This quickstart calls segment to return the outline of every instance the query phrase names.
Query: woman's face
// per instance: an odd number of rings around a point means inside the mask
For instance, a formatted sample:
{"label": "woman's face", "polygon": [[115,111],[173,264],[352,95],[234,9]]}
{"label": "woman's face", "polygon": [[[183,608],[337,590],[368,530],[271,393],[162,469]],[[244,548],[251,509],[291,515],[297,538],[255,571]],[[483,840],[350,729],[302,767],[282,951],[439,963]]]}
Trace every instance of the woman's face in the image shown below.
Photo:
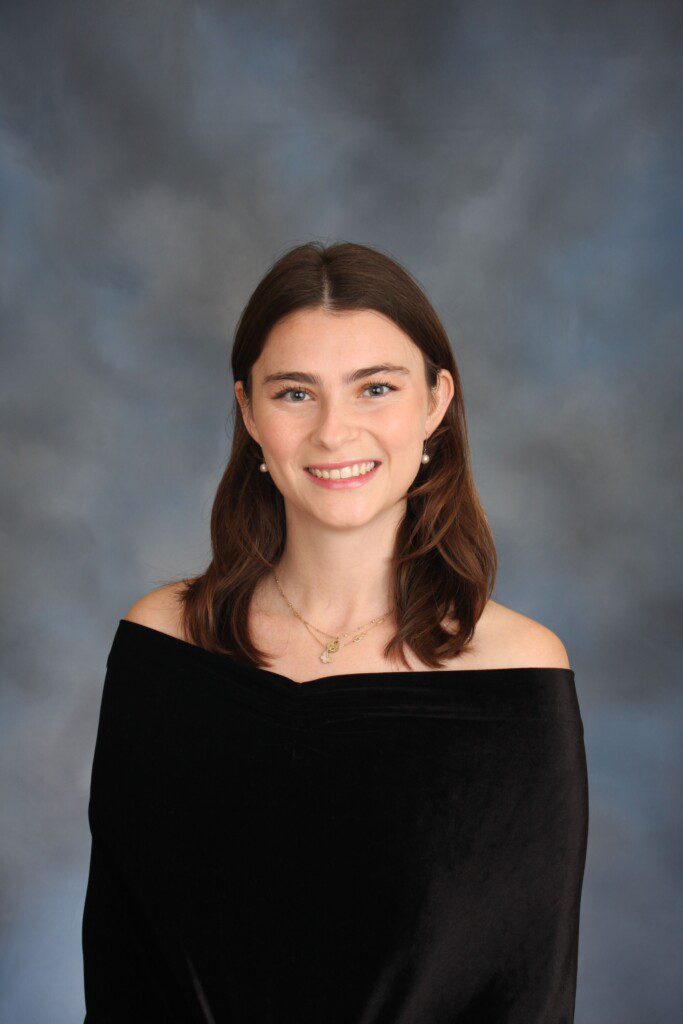
{"label": "woman's face", "polygon": [[[247,407],[240,381],[234,385],[247,430],[262,449],[271,479],[288,504],[331,526],[358,526],[404,499],[420,468],[423,444],[441,420],[454,393],[452,374],[442,369],[432,404],[424,373],[422,352],[390,319],[370,310],[339,314],[319,309],[298,311],[276,323],[252,372],[252,405]],[[337,479],[316,480],[308,468],[348,462],[355,463]],[[362,464],[374,461],[376,466],[367,476],[362,474]]]}

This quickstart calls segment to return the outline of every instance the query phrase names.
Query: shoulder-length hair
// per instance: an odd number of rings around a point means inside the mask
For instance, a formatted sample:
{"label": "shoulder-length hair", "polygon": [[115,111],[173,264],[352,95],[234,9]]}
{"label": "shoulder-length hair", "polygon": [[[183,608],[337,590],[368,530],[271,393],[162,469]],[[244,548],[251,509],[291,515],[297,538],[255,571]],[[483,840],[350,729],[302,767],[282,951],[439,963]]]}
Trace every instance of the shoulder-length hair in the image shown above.
{"label": "shoulder-length hair", "polygon": [[[492,536],[473,482],[460,378],[445,329],[417,281],[392,258],[370,247],[346,242],[326,246],[316,241],[291,248],[271,266],[252,294],[238,322],[231,357],[233,380],[242,381],[247,402],[252,399],[252,370],[275,323],[295,310],[321,308],[332,311],[374,310],[391,319],[422,350],[427,388],[432,399],[440,367],[450,370],[456,390],[446,412],[427,442],[430,462],[422,463],[408,492],[406,513],[396,532],[389,595],[397,630],[383,649],[386,660],[398,660],[410,670],[402,645],[407,645],[427,667],[444,668],[439,658],[453,658],[465,648],[492,592],[498,564]],[[262,454],[235,409],[232,449],[213,502],[210,524],[212,559],[203,574],[181,582],[181,623],[190,643],[267,668],[268,653],[256,648],[248,632],[248,611],[257,583],[278,564],[285,542],[285,502],[269,476],[259,471]]]}

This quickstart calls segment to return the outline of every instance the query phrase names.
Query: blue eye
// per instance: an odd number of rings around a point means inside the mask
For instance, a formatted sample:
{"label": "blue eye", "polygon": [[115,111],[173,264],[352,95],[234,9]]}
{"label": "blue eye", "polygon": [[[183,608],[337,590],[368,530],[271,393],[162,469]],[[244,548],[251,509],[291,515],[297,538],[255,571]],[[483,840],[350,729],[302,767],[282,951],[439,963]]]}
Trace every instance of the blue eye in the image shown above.
{"label": "blue eye", "polygon": [[[303,387],[292,387],[285,388],[273,396],[276,399],[281,399],[285,396],[292,393],[297,394],[297,393],[310,395],[312,393]],[[368,390],[371,388],[383,387],[389,389],[389,391],[398,391],[397,387],[385,381],[374,381],[365,386],[364,391]],[[287,404],[305,404],[302,402],[292,401]],[[380,398],[386,396],[382,394],[374,396]]]}

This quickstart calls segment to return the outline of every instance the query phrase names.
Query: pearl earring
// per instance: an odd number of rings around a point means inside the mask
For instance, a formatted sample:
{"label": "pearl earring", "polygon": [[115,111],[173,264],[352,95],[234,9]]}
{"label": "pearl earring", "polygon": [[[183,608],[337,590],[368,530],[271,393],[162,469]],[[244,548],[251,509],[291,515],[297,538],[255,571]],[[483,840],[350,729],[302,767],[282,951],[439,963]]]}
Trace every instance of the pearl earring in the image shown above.
{"label": "pearl earring", "polygon": [[426,449],[426,444],[424,444],[423,447],[423,453],[421,457],[421,461],[424,465],[430,461],[430,456],[427,454]]}
{"label": "pearl earring", "polygon": [[264,473],[267,472],[267,466],[265,462],[261,462],[259,467],[260,471]]}

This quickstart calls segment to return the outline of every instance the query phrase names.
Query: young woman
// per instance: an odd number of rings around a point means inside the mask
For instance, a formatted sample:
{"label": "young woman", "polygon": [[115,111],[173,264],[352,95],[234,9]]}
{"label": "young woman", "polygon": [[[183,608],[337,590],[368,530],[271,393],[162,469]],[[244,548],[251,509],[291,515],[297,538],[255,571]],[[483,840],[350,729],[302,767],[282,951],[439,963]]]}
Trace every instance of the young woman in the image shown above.
{"label": "young woman", "polygon": [[284,255],[258,284],[240,319],[231,356],[238,411],[229,461],[215,497],[211,519],[212,561],[201,576],[162,586],[138,600],[119,622],[107,662],[91,782],[91,865],[82,921],[87,1024],[129,1020],[261,1024],[570,1024],[574,1015],[580,901],[588,830],[588,794],[583,732],[573,673],[562,641],[545,626],[492,600],[497,555],[473,482],[460,380],[445,330],[417,282],[388,256],[365,246],[305,244]]}

